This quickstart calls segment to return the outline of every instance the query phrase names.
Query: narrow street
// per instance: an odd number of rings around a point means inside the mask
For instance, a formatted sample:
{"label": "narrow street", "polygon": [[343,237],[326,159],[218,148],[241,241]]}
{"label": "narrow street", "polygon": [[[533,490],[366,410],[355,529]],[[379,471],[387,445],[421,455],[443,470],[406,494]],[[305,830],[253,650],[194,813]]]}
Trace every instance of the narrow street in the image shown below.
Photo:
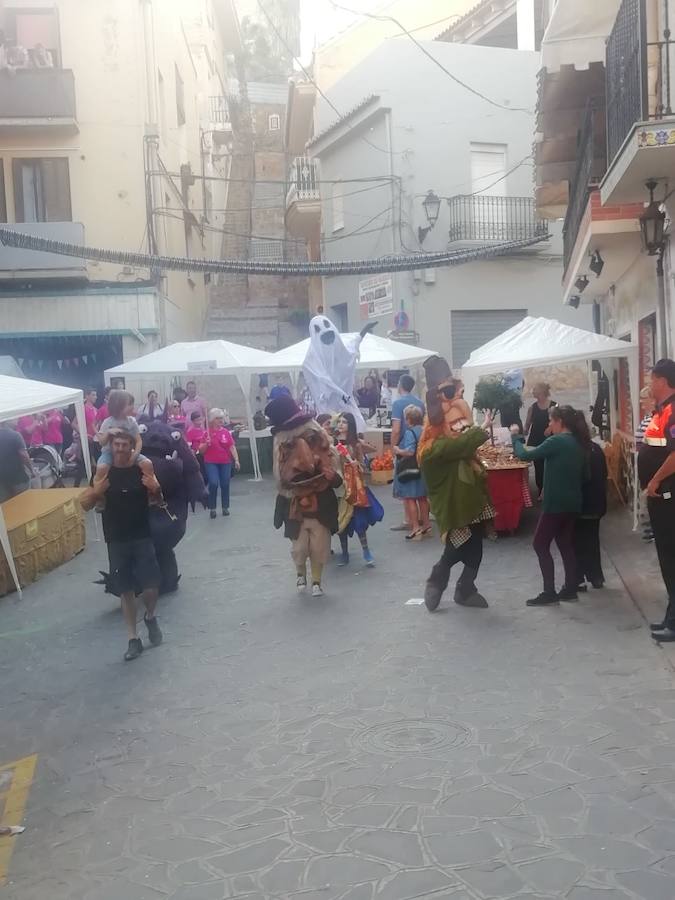
{"label": "narrow street", "polygon": [[389,530],[399,512],[384,489],[378,490],[388,517],[371,535],[378,568],[363,569],[355,547],[350,569],[329,568],[324,599],[296,596],[287,543],[272,527],[273,489],[236,479],[230,520],[194,516],[178,553],[184,574],[180,591],[159,607],[166,643],[124,664],[125,634],[116,602],[90,583],[106,565],[104,544],[90,542],[82,555],[27,590],[22,603],[13,596],[0,600],[2,703],[0,767],[37,754],[34,780],[26,798],[25,834],[16,839],[11,859],[0,844],[0,859],[9,865],[3,896],[10,900],[221,900],[228,898],[304,900],[404,900],[408,898],[498,900],[672,900],[675,872],[674,677],[611,564],[606,560],[607,588],[560,607],[526,610],[524,600],[540,590],[531,542],[532,512],[520,536],[487,544],[480,586],[492,605],[486,612],[455,607],[447,596],[438,615],[405,601],[421,596],[424,577],[440,550],[436,540],[410,546]]}

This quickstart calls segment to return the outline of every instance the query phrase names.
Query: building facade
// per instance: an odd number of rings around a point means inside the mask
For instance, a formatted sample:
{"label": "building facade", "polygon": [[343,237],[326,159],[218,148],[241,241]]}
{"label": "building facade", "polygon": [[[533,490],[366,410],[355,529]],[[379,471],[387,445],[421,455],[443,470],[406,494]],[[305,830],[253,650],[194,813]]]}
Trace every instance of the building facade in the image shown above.
{"label": "building facade", "polygon": [[[7,0],[0,10],[0,28],[6,36],[0,71],[0,219],[21,231],[100,248],[203,257],[220,256],[222,216],[226,203],[231,134],[228,106],[228,54],[240,51],[237,17],[231,0],[116,0],[103,4],[64,0],[44,0],[37,6],[24,0]],[[0,247],[0,353],[18,357],[26,374],[75,385],[102,384],[102,370],[172,341],[202,337],[207,313],[210,280],[197,273],[161,272]]]}
{"label": "building facade", "polygon": [[[675,125],[671,102],[673,49],[669,25],[675,14],[675,4],[667,0],[614,0],[588,7],[574,0],[559,0],[543,42],[539,91],[536,154],[537,203],[542,216],[564,217],[563,300],[593,307],[597,329],[612,336],[640,343],[640,387],[647,385],[650,368],[658,358],[673,354],[674,340],[672,242],[667,226],[675,211],[669,194],[675,171]],[[633,430],[626,365],[608,366],[612,396],[610,404],[613,430],[631,440]],[[665,212],[665,234],[658,246],[646,247],[641,226],[650,198],[649,181],[652,185],[656,215]]]}
{"label": "building facade", "polygon": [[[355,276],[323,279],[323,308],[343,328],[358,330],[366,319],[378,319],[378,333],[392,332],[446,354],[453,367],[460,368],[472,350],[528,315],[544,315],[583,327],[591,324],[590,310],[575,310],[560,303],[560,229],[536,217],[532,192],[531,131],[533,125],[539,53],[455,42],[424,42],[424,47],[449,71],[459,73],[470,90],[452,80],[405,37],[385,42],[331,88],[329,98],[337,109],[347,111],[340,117],[323,101],[317,103],[315,134],[305,148],[313,165],[321,212],[320,254],[327,260],[419,253],[420,270],[372,279]],[[524,240],[533,244],[492,259],[439,269],[423,269],[424,253],[449,249],[468,249]],[[427,216],[425,201],[430,190],[440,201],[434,222]],[[294,221],[301,219],[303,201],[293,199],[286,217]],[[307,228],[314,213],[311,200],[305,200]],[[376,85],[376,93],[364,96],[363,85]]]}

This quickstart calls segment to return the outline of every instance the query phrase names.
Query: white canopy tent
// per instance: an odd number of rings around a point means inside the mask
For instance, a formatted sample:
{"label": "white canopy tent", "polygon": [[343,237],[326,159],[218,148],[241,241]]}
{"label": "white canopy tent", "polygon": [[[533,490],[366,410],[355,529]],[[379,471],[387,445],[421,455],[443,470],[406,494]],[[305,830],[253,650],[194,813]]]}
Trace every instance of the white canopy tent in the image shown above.
{"label": "white canopy tent", "polygon": [[[83,393],[80,389],[70,388],[43,382],[8,376],[0,375],[0,422],[15,419],[21,416],[69,406],[75,404],[77,425],[81,435],[87,435]],[[6,524],[0,507],[0,541],[19,595],[22,592],[12,554]],[[88,442],[85,438],[82,442],[82,452],[87,476],[90,480],[92,473]]]}
{"label": "white canopy tent", "polygon": [[[357,365],[358,369],[381,368],[398,368],[422,363],[437,352],[367,333],[361,343],[359,361]],[[308,338],[270,355],[272,360],[264,372],[288,373],[296,376],[302,369],[304,360],[311,340]],[[345,339],[355,338],[357,334],[344,334]]]}
{"label": "white canopy tent", "polygon": [[[471,406],[476,384],[482,376],[504,372],[514,368],[522,369],[531,367],[582,362],[589,363],[592,359],[626,358],[628,363],[633,422],[639,423],[639,350],[638,345],[571,326],[546,318],[526,317],[511,328],[474,351],[462,368],[466,400]],[[634,477],[634,525],[637,525],[637,502],[638,494],[637,471]]]}
{"label": "white canopy tent", "polygon": [[255,374],[268,371],[273,355],[268,352],[221,340],[175,343],[105,371],[106,383],[114,376],[169,376],[185,374],[195,376],[199,374],[214,375],[230,375],[236,377],[244,396],[248,423],[255,480],[260,480],[261,476],[250,398],[251,379]]}

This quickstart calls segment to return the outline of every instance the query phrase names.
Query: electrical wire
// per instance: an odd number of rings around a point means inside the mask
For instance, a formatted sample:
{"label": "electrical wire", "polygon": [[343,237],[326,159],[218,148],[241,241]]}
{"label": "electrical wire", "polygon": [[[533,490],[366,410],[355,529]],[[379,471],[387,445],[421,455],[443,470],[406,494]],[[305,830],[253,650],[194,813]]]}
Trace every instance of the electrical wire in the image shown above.
{"label": "electrical wire", "polygon": [[[204,223],[200,223],[198,227],[206,231],[249,239],[261,240],[286,244],[300,245],[305,242],[292,239],[266,235],[243,233],[234,231]],[[390,213],[394,210],[390,207],[381,211],[370,218],[360,226],[352,231],[322,239],[326,243],[330,243],[357,235],[379,231],[386,227],[387,222],[365,233],[363,229],[382,216]],[[184,217],[179,210],[165,207],[153,209],[153,212],[157,215],[179,221],[184,222]]]}
{"label": "electrical wire", "polygon": [[549,234],[477,248],[426,254],[420,267],[420,256],[391,255],[385,258],[295,263],[275,261],[229,259],[217,260],[198,258],[160,256],[72,244],[16,231],[0,225],[0,242],[18,249],[33,250],[101,262],[170,271],[225,273],[274,276],[283,275],[296,277],[315,276],[331,276],[387,273],[425,268],[449,267],[483,259],[496,258],[550,239]]}
{"label": "electrical wire", "polygon": [[[190,177],[196,180],[203,180],[211,182],[219,182],[253,184],[284,185],[288,186],[290,180],[254,179],[241,179],[222,176],[206,176],[191,172]],[[387,175],[379,176],[366,176],[358,178],[324,179],[314,179],[312,184],[358,184],[372,182],[380,182],[388,184],[397,176]],[[182,174],[165,170],[155,170],[148,173],[150,175],[166,175],[176,178],[180,178]]]}
{"label": "electrical wire", "polygon": [[[324,100],[338,116],[338,120],[342,119],[344,115],[323,91],[306,68],[293,52],[277,28],[273,20],[260,0],[257,0],[257,4],[280,42],[303,73],[308,81],[314,86],[319,94]],[[398,155],[405,155],[408,151],[394,151],[390,149],[383,148],[373,143],[362,134],[358,137],[372,148],[389,156],[395,153]]]}
{"label": "electrical wire", "polygon": [[449,70],[426,49],[394,16],[382,15],[365,12],[359,12],[343,6],[334,0],[330,0],[332,6],[336,9],[344,11],[357,16],[361,16],[380,21],[391,21],[401,29],[426,57],[427,57],[450,78],[457,84],[494,107],[507,111],[519,112],[534,115],[533,110],[506,105],[494,100],[460,79]]}

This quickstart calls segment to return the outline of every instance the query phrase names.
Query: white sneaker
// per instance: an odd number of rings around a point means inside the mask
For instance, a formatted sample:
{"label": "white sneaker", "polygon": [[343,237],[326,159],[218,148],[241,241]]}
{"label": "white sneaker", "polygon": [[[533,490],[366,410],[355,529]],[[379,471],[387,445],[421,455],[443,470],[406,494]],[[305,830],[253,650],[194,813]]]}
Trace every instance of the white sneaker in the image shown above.
{"label": "white sneaker", "polygon": [[312,597],[322,597],[324,594],[323,590],[320,584],[315,583],[312,587]]}
{"label": "white sneaker", "polygon": [[307,582],[306,578],[302,576],[298,576],[297,581],[297,591],[300,595],[305,592],[307,586]]}

